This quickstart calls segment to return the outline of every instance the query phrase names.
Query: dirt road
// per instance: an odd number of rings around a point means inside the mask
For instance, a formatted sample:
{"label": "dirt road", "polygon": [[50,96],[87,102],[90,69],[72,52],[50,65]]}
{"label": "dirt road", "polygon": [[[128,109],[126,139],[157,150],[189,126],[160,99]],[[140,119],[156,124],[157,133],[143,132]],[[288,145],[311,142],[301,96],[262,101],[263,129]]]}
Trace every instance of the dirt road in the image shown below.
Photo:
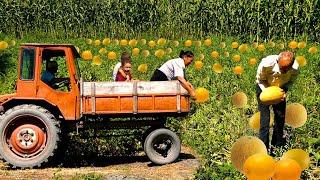
{"label": "dirt road", "polygon": [[182,179],[193,179],[197,170],[200,166],[200,162],[198,157],[192,149],[187,147],[182,147],[182,151],[177,162],[168,165],[158,166],[152,164],[142,152],[138,156],[122,158],[124,157],[113,157],[105,166],[95,167],[89,167],[67,168],[64,167],[58,168],[30,169],[20,170],[10,170],[3,168],[0,171],[0,180],[9,179],[33,179],[37,180],[52,179],[100,179],[123,180],[129,180],[137,179],[141,180],[150,179],[173,179],[177,180]]}

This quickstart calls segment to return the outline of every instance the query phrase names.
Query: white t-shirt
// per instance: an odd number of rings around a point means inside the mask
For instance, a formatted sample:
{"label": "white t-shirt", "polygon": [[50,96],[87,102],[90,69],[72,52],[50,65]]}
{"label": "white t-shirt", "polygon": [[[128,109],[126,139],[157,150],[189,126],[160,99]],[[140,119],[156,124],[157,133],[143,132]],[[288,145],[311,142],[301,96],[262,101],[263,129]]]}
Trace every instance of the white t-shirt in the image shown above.
{"label": "white t-shirt", "polygon": [[121,62],[118,62],[115,66],[113,70],[113,74],[112,74],[114,82],[116,80],[116,76],[121,66]]}
{"label": "white t-shirt", "polygon": [[178,76],[183,77],[184,77],[184,71],[185,67],[184,60],[181,58],[175,58],[177,59],[173,59],[169,60],[160,67],[159,70],[161,71],[167,76],[168,80],[172,80],[174,78]]}
{"label": "white t-shirt", "polygon": [[263,90],[269,86],[277,86],[281,87],[287,83],[292,79],[298,74],[298,69],[299,65],[297,61],[295,60],[292,66],[292,68],[285,73],[281,73],[280,68],[278,63],[279,55],[271,55],[262,59],[259,65],[257,70],[256,81],[262,91]]}

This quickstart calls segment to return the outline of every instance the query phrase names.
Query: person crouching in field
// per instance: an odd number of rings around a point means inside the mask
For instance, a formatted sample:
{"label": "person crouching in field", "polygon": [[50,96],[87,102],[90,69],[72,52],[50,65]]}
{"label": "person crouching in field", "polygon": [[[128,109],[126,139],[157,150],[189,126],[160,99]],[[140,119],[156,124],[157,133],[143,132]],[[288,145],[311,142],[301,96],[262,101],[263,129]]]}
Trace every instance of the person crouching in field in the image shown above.
{"label": "person crouching in field", "polygon": [[192,62],[194,58],[194,54],[190,51],[183,51],[183,49],[180,53],[179,58],[169,60],[165,63],[159,68],[155,70],[153,75],[151,79],[151,81],[162,81],[175,80],[179,80],[181,84],[189,93],[193,98],[195,96],[195,92],[193,87],[192,84],[185,79],[184,71],[185,67],[189,66]]}
{"label": "person crouching in field", "polygon": [[117,63],[114,68],[113,73],[113,80],[116,81],[130,81],[132,80],[131,71],[131,60],[130,56],[127,52],[123,52],[121,56],[121,62]]}
{"label": "person crouching in field", "polygon": [[273,109],[275,122],[273,128],[273,133],[271,143],[272,147],[280,147],[286,145],[286,140],[284,136],[285,110],[286,112],[286,93],[288,90],[288,86],[298,74],[298,70],[299,64],[294,59],[294,54],[289,51],[285,51],[287,52],[282,52],[278,55],[271,55],[266,57],[262,59],[259,65],[257,70],[256,81],[256,91],[258,103],[258,108],[260,112],[260,124],[259,137],[264,143],[271,154],[273,154],[273,149],[269,149],[269,133],[270,111],[270,106],[262,103],[259,97],[262,91],[264,91],[267,87],[272,86],[277,86],[283,89],[285,93],[280,103],[272,105]]}

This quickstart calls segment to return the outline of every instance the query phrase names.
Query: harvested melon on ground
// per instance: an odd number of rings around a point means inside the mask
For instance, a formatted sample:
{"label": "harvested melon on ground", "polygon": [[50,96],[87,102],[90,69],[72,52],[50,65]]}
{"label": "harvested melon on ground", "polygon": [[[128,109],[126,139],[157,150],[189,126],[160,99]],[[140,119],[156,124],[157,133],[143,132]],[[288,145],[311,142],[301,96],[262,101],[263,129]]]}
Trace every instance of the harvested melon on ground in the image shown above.
{"label": "harvested melon on ground", "polygon": [[245,162],[243,170],[246,177],[250,180],[250,179],[255,180],[267,180],[271,178],[275,173],[275,170],[276,162],[272,157],[267,154],[262,153],[258,153],[249,157]]}
{"label": "harvested melon on ground", "polygon": [[248,158],[253,155],[259,153],[267,154],[267,149],[265,145],[259,138],[252,136],[244,136],[240,138],[233,144],[233,145],[231,149],[231,161],[234,167],[241,172],[243,172],[243,168],[244,164],[247,159]]}
{"label": "harvested melon on ground", "polygon": [[241,92],[236,92],[232,97],[232,101],[233,105],[237,107],[238,108],[242,108],[246,106],[247,104],[248,99],[245,93]]}
{"label": "harvested melon on ground", "polygon": [[205,102],[209,100],[209,91],[207,89],[203,88],[197,88],[195,91],[195,95],[196,101],[197,103],[201,103]]}
{"label": "harvested melon on ground", "polygon": [[302,105],[298,103],[291,103],[293,104],[289,104],[286,108],[285,123],[294,128],[297,128],[303,126],[307,120],[307,113],[306,108]]}
{"label": "harvested melon on ground", "polygon": [[[254,114],[249,120],[249,125],[252,129],[256,131],[256,132],[259,131],[260,127],[260,112],[258,112]],[[270,114],[270,125],[271,127],[274,121],[274,118],[272,114]]]}
{"label": "harvested melon on ground", "polygon": [[274,180],[295,180],[299,179],[301,174],[301,170],[302,170],[300,166],[295,160],[289,159],[283,159],[276,162],[275,171],[275,173],[273,177],[271,178]]}
{"label": "harvested melon on ground", "polygon": [[259,97],[262,103],[265,104],[270,104],[268,105],[280,103],[283,100],[281,100],[285,93],[280,87],[275,86],[271,86],[263,90]]}
{"label": "harvested melon on ground", "polygon": [[302,170],[303,170],[307,169],[310,163],[310,158],[308,153],[301,149],[292,149],[286,152],[282,155],[281,160],[286,159],[291,159],[296,161],[300,166]]}

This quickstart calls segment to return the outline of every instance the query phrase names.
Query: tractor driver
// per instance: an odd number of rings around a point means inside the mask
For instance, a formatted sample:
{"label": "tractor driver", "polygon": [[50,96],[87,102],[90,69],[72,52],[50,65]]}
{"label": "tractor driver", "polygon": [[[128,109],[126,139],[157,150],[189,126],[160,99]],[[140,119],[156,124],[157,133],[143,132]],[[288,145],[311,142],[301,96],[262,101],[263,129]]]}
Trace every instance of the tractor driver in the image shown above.
{"label": "tractor driver", "polygon": [[57,73],[58,67],[58,63],[55,61],[49,61],[47,64],[46,69],[47,70],[43,72],[41,78],[42,81],[52,88],[55,89],[59,88],[60,84],[59,86],[58,83],[62,84],[68,82],[68,78],[55,78],[55,74]]}

